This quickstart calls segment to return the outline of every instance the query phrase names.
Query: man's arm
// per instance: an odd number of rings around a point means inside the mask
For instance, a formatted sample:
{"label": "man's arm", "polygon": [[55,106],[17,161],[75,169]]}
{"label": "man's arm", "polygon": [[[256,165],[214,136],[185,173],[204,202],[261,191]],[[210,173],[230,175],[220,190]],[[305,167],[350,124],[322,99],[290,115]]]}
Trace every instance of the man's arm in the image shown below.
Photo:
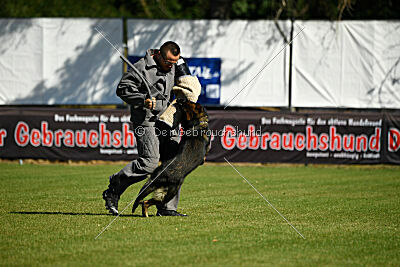
{"label": "man's arm", "polygon": [[142,93],[139,89],[143,82],[134,72],[128,70],[123,76],[117,87],[116,94],[125,102],[136,108],[139,108],[144,106],[147,108],[151,108],[152,103],[150,103],[145,99],[148,97],[146,93]]}

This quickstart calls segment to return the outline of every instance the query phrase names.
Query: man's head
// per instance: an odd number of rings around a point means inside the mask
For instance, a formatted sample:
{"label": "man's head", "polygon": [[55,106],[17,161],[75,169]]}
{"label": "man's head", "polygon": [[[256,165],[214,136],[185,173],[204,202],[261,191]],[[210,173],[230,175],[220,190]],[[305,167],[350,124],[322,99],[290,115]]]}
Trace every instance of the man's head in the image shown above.
{"label": "man's head", "polygon": [[174,64],[176,64],[179,59],[180,55],[180,48],[176,43],[171,41],[166,41],[160,48],[155,58],[158,66],[160,67],[162,71],[167,72],[169,72]]}

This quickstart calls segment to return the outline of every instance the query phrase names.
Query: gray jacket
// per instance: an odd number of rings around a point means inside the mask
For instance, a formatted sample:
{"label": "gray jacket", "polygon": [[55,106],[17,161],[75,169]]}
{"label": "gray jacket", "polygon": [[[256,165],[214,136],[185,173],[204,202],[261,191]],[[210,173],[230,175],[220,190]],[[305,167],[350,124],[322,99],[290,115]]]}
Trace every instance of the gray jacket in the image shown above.
{"label": "gray jacket", "polygon": [[[160,71],[152,56],[156,50],[148,49],[144,58],[143,58],[134,64],[135,67],[146,79],[149,83],[147,87],[146,82],[132,69],[125,73],[118,85],[116,93],[123,101],[130,105],[131,115],[131,121],[136,125],[149,126],[153,126],[158,119],[158,116],[163,113],[171,101],[171,92],[174,84],[175,72],[175,65],[173,65],[172,69],[167,73]],[[144,99],[155,97],[157,101],[154,110],[151,110],[144,108]],[[149,94],[149,88],[150,90],[150,97]]]}

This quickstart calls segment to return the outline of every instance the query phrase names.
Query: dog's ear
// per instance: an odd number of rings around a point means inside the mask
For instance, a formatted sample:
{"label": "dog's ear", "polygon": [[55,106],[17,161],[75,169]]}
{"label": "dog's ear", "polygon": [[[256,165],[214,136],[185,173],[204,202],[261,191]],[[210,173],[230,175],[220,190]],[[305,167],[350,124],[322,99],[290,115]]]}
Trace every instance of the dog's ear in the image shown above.
{"label": "dog's ear", "polygon": [[193,113],[189,110],[185,109],[186,120],[189,121],[191,121],[193,116]]}
{"label": "dog's ear", "polygon": [[196,104],[193,110],[196,116],[196,118],[200,118],[202,114],[201,115],[202,111],[202,106],[200,104]]}
{"label": "dog's ear", "polygon": [[189,101],[185,101],[182,106],[186,116],[186,120],[189,121],[191,121],[193,118],[195,114],[194,114],[196,107],[196,103],[191,102]]}

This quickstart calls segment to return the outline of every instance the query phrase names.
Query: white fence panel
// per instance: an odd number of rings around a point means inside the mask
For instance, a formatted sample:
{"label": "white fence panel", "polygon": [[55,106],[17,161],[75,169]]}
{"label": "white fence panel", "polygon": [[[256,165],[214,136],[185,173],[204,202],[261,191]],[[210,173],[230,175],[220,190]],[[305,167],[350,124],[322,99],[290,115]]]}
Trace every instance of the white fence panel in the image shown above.
{"label": "white fence panel", "polygon": [[93,27],[100,25],[113,41],[121,43],[122,39],[122,23],[120,19],[75,19],[53,18],[38,18],[36,19],[0,19],[0,104],[89,104],[122,103],[115,95],[115,88],[121,76],[122,66],[120,60],[99,36]]}
{"label": "white fence panel", "polygon": [[[166,41],[171,40],[177,42],[181,48],[181,56],[186,57],[196,57],[221,58],[221,105],[225,105],[231,102],[229,106],[288,106],[288,48],[279,53],[285,44],[273,21],[254,21],[186,20],[139,20],[133,19],[128,21],[128,46],[130,55],[143,56],[148,48],[158,48]],[[285,33],[289,36],[290,28],[290,21],[281,21],[280,24]],[[256,74],[275,56],[277,57],[255,78]]]}
{"label": "white fence panel", "polygon": [[316,21],[299,21],[298,23],[305,27],[303,35],[294,41],[293,62],[293,106],[299,107],[389,108],[400,108],[400,23],[391,21],[346,21],[338,22]]}

